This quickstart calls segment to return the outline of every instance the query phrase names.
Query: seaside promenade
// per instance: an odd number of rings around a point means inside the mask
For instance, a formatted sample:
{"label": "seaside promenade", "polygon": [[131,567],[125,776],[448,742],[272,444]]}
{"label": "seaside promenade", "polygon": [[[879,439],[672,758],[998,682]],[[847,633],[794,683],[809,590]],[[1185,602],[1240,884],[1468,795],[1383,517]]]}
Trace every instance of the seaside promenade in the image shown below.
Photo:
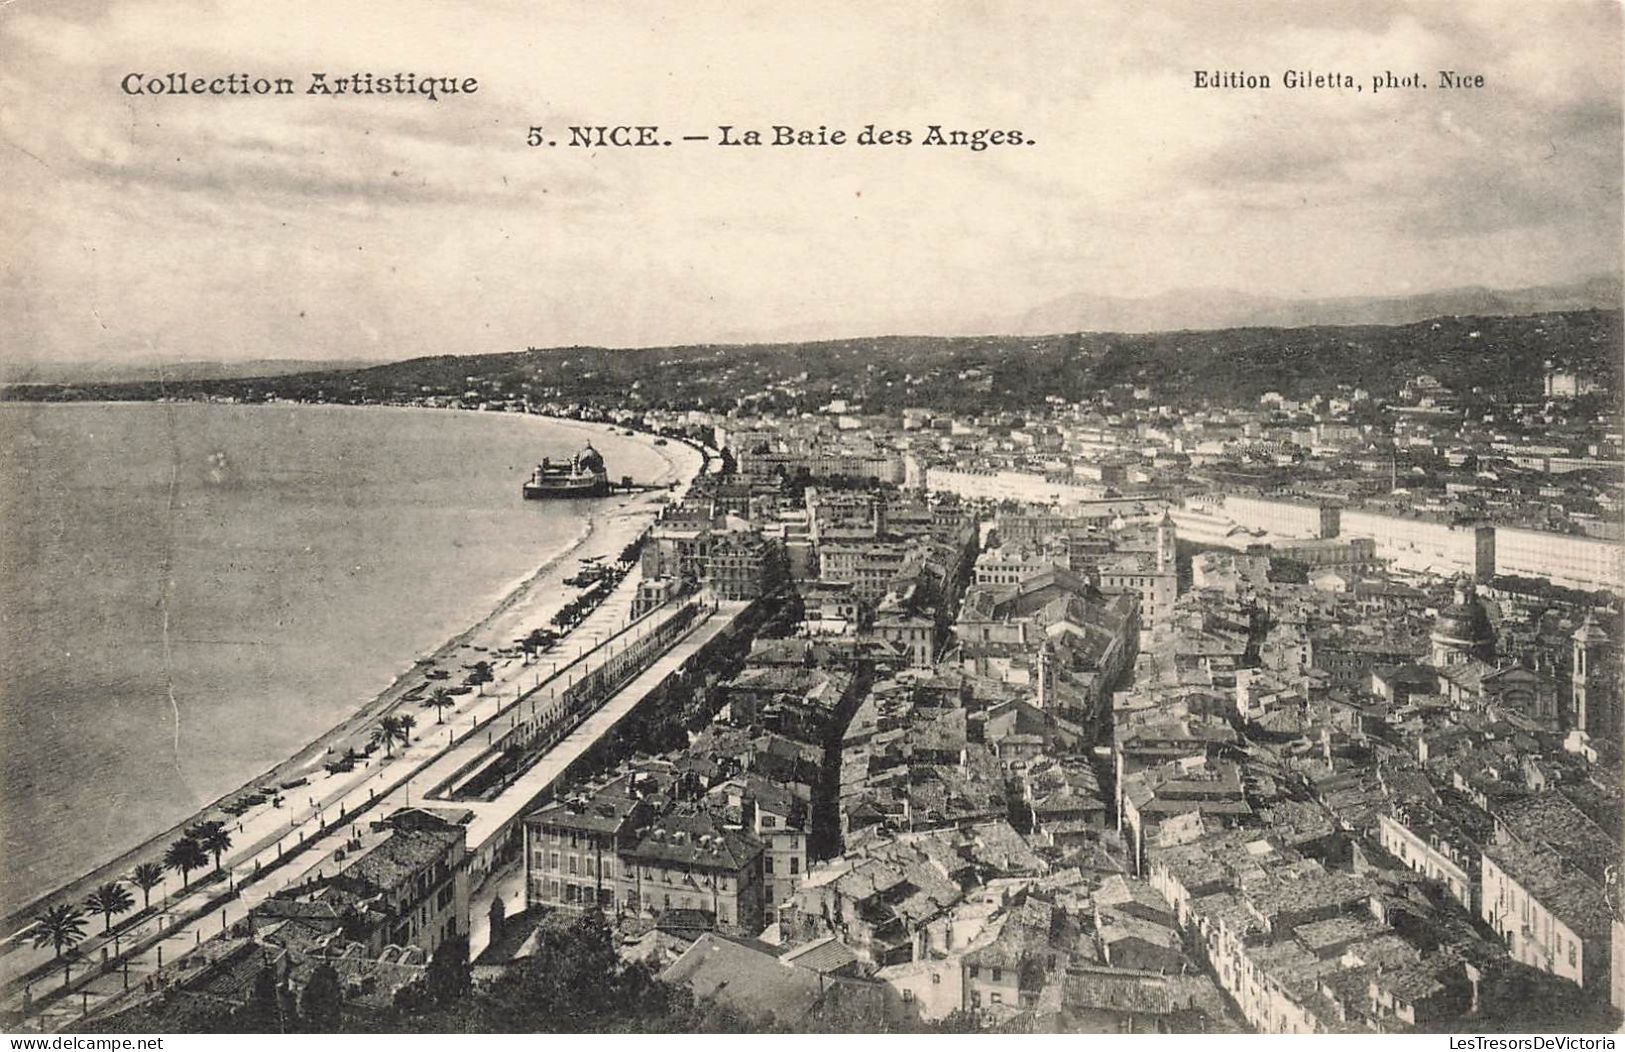
{"label": "seaside promenade", "polygon": [[[329,775],[319,754],[301,770],[309,784],[285,791],[281,808],[265,802],[237,818],[208,813],[226,821],[234,843],[220,860],[225,879],[208,879],[214,867],[194,871],[188,884],[172,871],[151,892],[152,907],[103,935],[100,916],[86,913],[86,937],[69,955],[67,983],[52,950],[21,941],[0,956],[0,1011],[33,1011],[28,1028],[56,1029],[128,989],[140,991],[144,981],[228,928],[266,898],[316,874],[357,827],[407,804],[437,805],[424,796],[492,748],[515,717],[520,698],[533,690],[538,697],[609,662],[615,653],[675,611],[664,610],[632,624],[629,612],[640,575],[634,570],[551,651],[530,660],[494,656],[522,617],[540,618],[551,606],[493,616],[481,632],[471,633],[457,653],[465,660],[491,659],[493,678],[476,693],[460,696],[437,723],[433,710],[406,703],[399,709],[418,718],[412,741],[389,755],[375,754],[348,772]],[[490,802],[442,802],[438,805],[475,811],[469,831],[470,855],[510,828],[522,808],[619,721],[649,690],[725,627],[738,610],[727,609],[722,617],[702,617],[645,671],[601,702],[514,785]],[[621,527],[605,530],[618,546],[642,530],[656,508],[646,497],[626,502],[610,517]],[[131,887],[139,912],[143,896]]]}
{"label": "seaside promenade", "polygon": [[[358,828],[340,818],[358,819],[359,826],[409,804],[461,808],[474,812],[468,827],[470,857],[504,838],[531,803],[664,679],[725,628],[746,604],[729,602],[709,611],[673,646],[591,712],[508,789],[491,801],[438,802],[424,797],[465,765],[490,751],[486,735],[521,706],[517,691],[545,689],[554,675],[545,662],[505,666],[489,693],[462,709],[443,726],[429,725],[405,750],[366,769],[360,779],[332,777],[335,788],[311,796],[285,820],[275,811],[243,826],[248,846],[229,852],[225,866],[238,893],[199,917],[197,912],[225,889],[218,885],[170,894],[162,911],[119,933],[117,942],[96,937],[83,943],[68,994],[39,1007],[29,1025],[47,1030],[63,1027],[126,989],[138,991],[161,967],[172,966],[244,917],[267,898],[335,867],[333,855]],[[570,665],[582,673],[609,659],[612,641],[626,643],[666,615],[658,614],[626,629],[615,623],[627,607],[608,602],[581,626],[590,633],[595,628],[609,637]],[[0,1005],[11,1011],[63,987],[60,969],[34,981],[32,989],[9,989]],[[7,956],[49,960],[49,950],[19,951]],[[283,853],[308,841],[296,860],[277,865]]]}

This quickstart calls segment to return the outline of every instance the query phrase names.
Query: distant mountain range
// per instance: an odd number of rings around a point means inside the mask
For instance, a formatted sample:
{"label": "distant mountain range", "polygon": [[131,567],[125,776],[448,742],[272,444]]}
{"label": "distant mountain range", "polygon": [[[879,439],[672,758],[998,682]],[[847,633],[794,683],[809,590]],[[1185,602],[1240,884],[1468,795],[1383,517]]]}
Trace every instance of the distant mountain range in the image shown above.
{"label": "distant mountain range", "polygon": [[131,361],[83,361],[49,362],[30,361],[0,362],[0,384],[91,384],[216,380],[276,376],[319,371],[352,370],[380,364],[380,360],[348,359],[326,361],[305,359],[254,359],[237,361],[171,360],[144,359]]}
{"label": "distant mountain range", "polygon": [[1153,297],[1132,299],[1079,293],[1044,303],[1000,329],[999,321],[989,321],[987,331],[1024,335],[1075,332],[1145,332],[1242,328],[1287,328],[1340,325],[1395,325],[1448,316],[1510,316],[1589,309],[1620,310],[1623,301],[1621,277],[1600,275],[1575,283],[1501,290],[1475,286],[1388,297],[1289,299],[1218,289],[1175,290]]}

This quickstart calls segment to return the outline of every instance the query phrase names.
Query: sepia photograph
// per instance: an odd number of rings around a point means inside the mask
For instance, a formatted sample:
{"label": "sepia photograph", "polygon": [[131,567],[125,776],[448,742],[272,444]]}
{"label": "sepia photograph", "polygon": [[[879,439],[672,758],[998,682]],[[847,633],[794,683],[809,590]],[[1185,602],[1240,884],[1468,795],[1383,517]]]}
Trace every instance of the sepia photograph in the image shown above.
{"label": "sepia photograph", "polygon": [[144,1052],[303,1035],[316,1049],[673,1035],[855,1035],[869,1044],[1080,1034],[1109,1046],[1355,1034],[1452,1049],[1612,1049],[1625,1011],[1625,334],[1625,9],[1618,0],[828,0],[796,6],[756,0],[263,0],[10,0],[0,4],[0,1012],[7,1048]]}

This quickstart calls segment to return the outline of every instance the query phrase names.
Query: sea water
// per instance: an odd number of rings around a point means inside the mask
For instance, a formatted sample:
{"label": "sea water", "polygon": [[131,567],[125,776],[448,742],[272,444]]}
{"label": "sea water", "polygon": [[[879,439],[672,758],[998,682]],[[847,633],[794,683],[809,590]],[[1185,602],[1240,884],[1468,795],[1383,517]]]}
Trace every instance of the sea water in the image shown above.
{"label": "sea water", "polygon": [[647,441],[538,417],[436,410],[164,403],[0,406],[0,903],[0,915],[127,850],[278,763],[373,698],[416,658],[484,617],[504,591],[579,538],[600,502],[526,502],[520,484],[542,456],[566,457],[591,438],[614,474],[652,479],[666,464]]}

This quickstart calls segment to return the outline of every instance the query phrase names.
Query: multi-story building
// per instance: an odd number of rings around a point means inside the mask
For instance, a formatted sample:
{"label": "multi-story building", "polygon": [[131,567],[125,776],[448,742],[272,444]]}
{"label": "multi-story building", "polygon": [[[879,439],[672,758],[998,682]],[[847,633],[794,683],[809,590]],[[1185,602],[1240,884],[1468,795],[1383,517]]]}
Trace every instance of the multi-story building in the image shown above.
{"label": "multi-story building", "polygon": [[718,931],[753,935],[762,929],[767,892],[763,843],[739,828],[729,828],[710,814],[660,814],[657,805],[637,791],[631,778],[620,778],[590,795],[555,802],[526,817],[527,904],[555,909],[660,914],[673,910],[694,910],[706,915]]}
{"label": "multi-story building", "polygon": [[1065,514],[1054,512],[1001,513],[996,517],[994,528],[1001,546],[1038,548],[1057,538],[1069,539],[1075,534],[1085,534],[1101,530],[1120,514],[1136,514],[1140,510],[1138,505],[1125,502],[1092,502]]}
{"label": "multi-story building", "polygon": [[1098,567],[1100,590],[1108,594],[1130,594],[1138,598],[1142,647],[1146,644],[1158,625],[1166,623],[1171,616],[1178,593],[1178,580],[1175,557],[1176,534],[1173,520],[1165,513],[1156,530],[1156,549],[1154,553],[1127,552],[1101,562]]}
{"label": "multi-story building", "polygon": [[1009,545],[983,551],[975,560],[973,583],[980,585],[995,584],[1015,584],[1028,577],[1055,566],[1071,570],[1070,554],[1063,548],[1038,549]]}
{"label": "multi-story building", "polygon": [[967,499],[1010,500],[1048,504],[1059,504],[1100,499],[1106,492],[1101,485],[1087,485],[1053,480],[1045,475],[1013,470],[979,470],[933,465],[925,469],[925,488],[935,492],[952,493]]}
{"label": "multi-story building", "polygon": [[779,907],[791,899],[805,878],[808,864],[808,816],[806,804],[783,787],[762,777],[752,774],[725,785],[722,789],[730,806],[739,806],[744,825],[763,846],[762,864],[764,892],[763,924],[768,926],[777,922]]}
{"label": "multi-story building", "polygon": [[762,931],[766,907],[765,854],[762,843],[738,831],[728,830],[709,815],[667,815],[653,822],[634,843],[623,847],[619,855],[619,904],[631,913],[646,910],[657,915],[675,909],[695,910],[709,916],[719,932],[753,935]]}
{"label": "multi-story building", "polygon": [[682,590],[682,581],[675,577],[642,578],[638,583],[632,606],[632,617],[638,618],[656,609],[675,598]]}
{"label": "multi-story building", "polygon": [[1264,554],[1312,567],[1363,568],[1376,562],[1375,540],[1365,537],[1334,537],[1273,541],[1262,549]]}
{"label": "multi-story building", "polygon": [[697,523],[680,520],[658,523],[652,530],[642,550],[641,563],[643,576],[647,579],[667,577],[690,582],[699,581],[704,573],[712,536],[709,523]]}
{"label": "multi-story building", "polygon": [[850,582],[857,597],[872,604],[878,602],[888,591],[892,582],[902,575],[916,551],[916,546],[906,542],[878,540],[831,542],[819,545],[820,579],[827,582]]}
{"label": "multi-story building", "polygon": [[1378,816],[1378,840],[1383,848],[1415,871],[1443,885],[1450,895],[1466,909],[1475,910],[1477,905],[1478,852],[1471,844],[1454,839],[1426,810],[1412,809],[1400,814]]}
{"label": "multi-story building", "polygon": [[719,599],[726,601],[752,601],[769,593],[784,580],[783,546],[754,532],[734,531],[713,535],[705,560],[704,579]]}
{"label": "multi-story building", "polygon": [[902,609],[889,611],[883,609],[876,615],[870,628],[870,635],[881,640],[900,645],[907,650],[911,667],[930,668],[935,663],[937,626],[932,619]]}
{"label": "multi-story building", "polygon": [[1516,960],[1568,980],[1580,986],[1606,992],[1610,987],[1611,947],[1611,915],[1602,888],[1585,873],[1564,862],[1560,855],[1540,845],[1527,845],[1508,837],[1483,848],[1480,915],[1505,941],[1509,953]]}
{"label": "multi-story building", "polygon": [[1239,765],[1229,761],[1201,758],[1133,772],[1123,779],[1119,803],[1119,825],[1130,845],[1136,874],[1142,871],[1148,841],[1156,836],[1161,825],[1179,816],[1196,815],[1211,828],[1233,826],[1252,816],[1252,808],[1248,805]]}
{"label": "multi-story building", "polygon": [[1341,514],[1341,536],[1370,538],[1375,544],[1375,556],[1401,570],[1445,576],[1466,573],[1481,581],[1489,581],[1497,571],[1498,531],[1492,526],[1458,524],[1418,515],[1402,515],[1345,507]]}
{"label": "multi-story building", "polygon": [[1501,575],[1541,578],[1564,587],[1590,591],[1605,590],[1625,595],[1625,548],[1616,542],[1575,535],[1509,527],[1496,527],[1495,532],[1495,572]]}
{"label": "multi-story building", "polygon": [[346,850],[342,866],[329,876],[319,876],[262,902],[253,912],[259,917],[296,916],[310,904],[323,905],[339,915],[353,915],[359,922],[350,932],[351,940],[363,943],[374,958],[387,946],[417,947],[430,954],[447,941],[469,933],[469,890],[466,833],[459,819],[468,815],[423,808],[404,808],[373,824],[368,831],[357,830]]}
{"label": "multi-story building", "polygon": [[1304,501],[1232,495],[1223,498],[1222,513],[1232,521],[1249,529],[1260,530],[1282,538],[1319,538],[1336,537],[1339,533],[1339,510],[1336,506]]}
{"label": "multi-story building", "polygon": [[793,452],[765,450],[757,451],[746,450],[740,453],[738,463],[740,472],[750,478],[771,478],[778,475],[788,478],[804,476],[816,479],[835,477],[863,478],[901,485],[907,476],[903,459],[895,453],[826,451]]}
{"label": "multi-story building", "polygon": [[555,801],[525,818],[527,905],[561,909],[613,908],[616,904],[617,864],[624,837],[629,838],[653,817],[653,809],[634,792],[628,779],[618,779],[587,798],[576,797]]}

